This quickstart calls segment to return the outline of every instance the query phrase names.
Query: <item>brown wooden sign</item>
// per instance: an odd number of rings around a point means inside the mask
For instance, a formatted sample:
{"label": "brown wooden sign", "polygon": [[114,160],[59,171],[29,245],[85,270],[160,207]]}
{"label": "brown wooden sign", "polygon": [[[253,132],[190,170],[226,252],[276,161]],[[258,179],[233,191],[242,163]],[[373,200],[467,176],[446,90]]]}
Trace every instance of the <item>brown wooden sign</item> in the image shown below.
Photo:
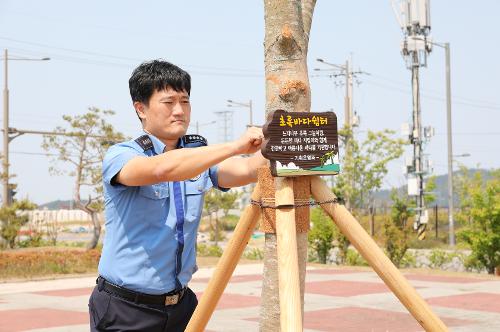
{"label": "brown wooden sign", "polygon": [[271,161],[271,171],[274,176],[328,175],[337,174],[340,170],[338,155],[338,144],[337,119],[334,112],[287,112],[283,110],[277,110],[269,114],[269,118],[263,128],[265,139],[261,149],[263,156]]}

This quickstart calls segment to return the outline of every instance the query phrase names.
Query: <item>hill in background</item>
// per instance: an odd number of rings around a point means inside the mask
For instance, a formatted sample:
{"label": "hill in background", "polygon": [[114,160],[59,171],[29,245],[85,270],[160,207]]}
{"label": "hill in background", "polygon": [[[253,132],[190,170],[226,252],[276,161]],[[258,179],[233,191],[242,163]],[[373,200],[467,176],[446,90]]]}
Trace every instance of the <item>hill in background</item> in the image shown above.
{"label": "hill in background", "polygon": [[[437,204],[440,207],[448,207],[448,174],[438,175],[435,180],[436,184],[436,188],[434,191],[436,194],[436,200],[433,204],[433,206]],[[377,206],[381,206],[385,202],[390,205],[391,203],[390,195],[392,190],[390,189],[381,190],[375,194],[375,199]],[[487,180],[491,178],[491,171],[484,169],[469,169],[469,174],[472,175],[477,172],[481,173],[483,180]],[[401,186],[403,187],[396,188],[398,192],[403,193],[407,192],[407,186]],[[458,202],[458,196],[454,191],[454,205],[457,206]],[[453,179],[456,179],[460,172],[455,170],[453,173]]]}

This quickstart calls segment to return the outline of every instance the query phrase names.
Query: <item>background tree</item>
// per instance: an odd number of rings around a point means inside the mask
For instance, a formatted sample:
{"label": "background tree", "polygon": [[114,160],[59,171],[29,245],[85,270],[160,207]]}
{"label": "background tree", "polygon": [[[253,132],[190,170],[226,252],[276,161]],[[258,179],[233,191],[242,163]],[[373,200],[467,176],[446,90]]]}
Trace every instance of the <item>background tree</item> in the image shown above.
{"label": "background tree", "polygon": [[0,208],[0,234],[3,239],[5,239],[6,243],[9,248],[14,248],[16,245],[16,240],[20,230],[22,226],[28,222],[29,218],[27,214],[23,214],[22,211],[35,209],[36,205],[25,198],[24,200],[18,201],[14,201],[11,205],[4,207]]}
{"label": "background tree", "polygon": [[334,191],[339,197],[349,201],[349,208],[354,215],[359,214],[360,209],[365,209],[372,198],[373,194],[381,188],[383,179],[387,175],[388,171],[387,165],[391,161],[398,158],[402,155],[405,142],[401,139],[394,138],[395,131],[386,129],[386,130],[374,132],[370,130],[362,142],[358,141],[355,137],[351,136],[349,130],[339,130],[339,136],[341,139],[341,147],[345,145],[345,138],[349,137],[348,143],[350,146],[350,157],[341,160],[342,170],[339,175],[335,178]]}
{"label": "background tree", "polygon": [[409,200],[407,196],[399,197],[395,190],[391,193],[391,197],[393,204],[391,208],[391,216],[385,220],[384,225],[385,247],[387,254],[396,267],[399,267],[404,256],[408,248],[408,240],[410,233],[410,229],[408,226],[408,220],[412,214],[410,207],[412,203]]}
{"label": "background tree", "polygon": [[[341,161],[342,169],[339,175],[335,177],[335,181],[332,190],[339,198],[344,200],[351,211],[358,218],[374,199],[373,194],[381,188],[383,179],[387,175],[388,171],[387,165],[391,161],[398,158],[402,155],[405,142],[400,139],[393,138],[394,131],[386,130],[376,132],[368,131],[366,138],[360,143],[354,136],[350,135],[350,130],[343,130],[339,131],[342,145],[345,147],[346,137],[349,137],[348,143],[350,151],[349,156]],[[339,248],[337,260],[339,264],[344,264],[347,256],[347,251],[350,243],[343,233],[334,224],[334,243]]]}
{"label": "background tree", "polygon": [[234,209],[236,205],[236,201],[240,196],[240,194],[236,191],[230,190],[232,191],[224,192],[226,193],[221,193],[220,198],[220,209],[222,209],[224,214],[224,218],[228,216],[229,210]]}
{"label": "background tree", "polygon": [[332,241],[333,241],[334,225],[329,217],[325,213],[322,208],[318,207],[311,210],[311,222],[312,226],[308,234],[308,239],[309,245],[316,253],[319,262],[323,264],[327,263],[328,256],[330,251],[333,246]]}
{"label": "background tree", "polygon": [[[55,175],[67,174],[74,177],[74,192],[73,196],[76,207],[88,213],[91,217],[93,228],[93,236],[87,246],[88,249],[96,248],[101,232],[101,223],[97,214],[103,210],[102,163],[105,153],[111,144],[125,139],[122,133],[117,132],[106,119],[115,113],[109,110],[101,110],[92,106],[85,114],[72,116],[68,115],[63,116],[67,128],[56,127],[54,131],[62,135],[45,135],[42,147],[48,152],[57,152],[57,157],[51,159],[53,166],[48,170]],[[81,197],[83,188],[88,188],[90,192],[88,200],[84,201]],[[69,169],[61,167],[61,164],[70,165]]]}
{"label": "background tree", "polygon": [[458,238],[469,244],[472,250],[472,254],[469,259],[469,263],[476,261],[480,263],[490,274],[494,273],[496,267],[500,267],[500,169],[492,172],[493,178],[482,185],[481,176],[478,172],[475,176],[475,179],[467,189],[468,195],[468,204],[471,223],[458,232]]}
{"label": "background tree", "polygon": [[436,180],[436,176],[434,175],[429,177],[425,180],[425,190],[424,197],[425,205],[428,207],[433,204],[436,200],[436,193],[435,191],[437,187]]}
{"label": "background tree", "polygon": [[483,186],[483,179],[480,172],[478,172],[471,174],[470,170],[463,165],[461,165],[458,173],[454,178],[453,184],[454,186],[454,191],[458,197],[458,212],[456,216],[457,221],[468,226],[472,226],[472,216],[471,212],[472,206],[472,197],[470,193],[471,188],[477,188]]}
{"label": "background tree", "polygon": [[[209,217],[210,235],[210,240],[215,241],[215,245],[218,246],[218,241],[223,239],[222,230],[220,226],[220,221],[218,217],[218,212],[221,208],[223,197],[222,193],[218,190],[212,188],[205,194],[204,201],[204,207],[207,212]],[[216,219],[211,218],[214,214]]]}

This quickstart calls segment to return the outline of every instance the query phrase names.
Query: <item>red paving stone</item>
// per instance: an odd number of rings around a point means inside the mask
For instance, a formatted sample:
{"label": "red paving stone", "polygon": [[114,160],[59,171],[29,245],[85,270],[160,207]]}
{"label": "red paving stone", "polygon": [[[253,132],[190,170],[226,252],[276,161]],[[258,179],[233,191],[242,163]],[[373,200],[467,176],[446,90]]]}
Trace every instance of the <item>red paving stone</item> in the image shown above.
{"label": "red paving stone", "polygon": [[363,282],[344,281],[336,280],[330,280],[332,281],[310,282],[306,282],[305,291],[307,293],[311,293],[323,295],[334,296],[346,297],[369,294],[390,292],[389,288],[383,283]]}
{"label": "red paving stone", "polygon": [[492,312],[500,313],[500,294],[486,293],[470,293],[472,294],[459,295],[440,297],[431,298],[427,299],[427,302],[432,305],[448,307],[469,310],[474,310]]}
{"label": "red paving stone", "polygon": [[45,328],[72,325],[89,324],[89,314],[85,312],[79,312],[63,310],[40,308],[42,309],[12,310],[0,311],[0,331],[7,331],[12,332],[23,331],[31,329]]}
{"label": "red paving stone", "polygon": [[[215,310],[228,309],[232,309],[250,307],[260,306],[260,297],[252,296],[248,296],[236,294],[225,293],[221,298]],[[196,293],[198,300],[200,300],[203,293]]]}
{"label": "red paving stone", "polygon": [[316,269],[314,270],[307,270],[307,273],[320,274],[332,275],[339,274],[346,274],[357,273],[361,273],[370,272],[368,271],[351,270],[337,269]]}
{"label": "red paving stone", "polygon": [[[324,331],[361,332],[384,332],[388,331],[393,332],[403,332],[422,331],[422,328],[410,314],[382,310],[351,307],[332,309],[305,312],[304,323],[305,328]],[[451,318],[444,318],[443,320],[446,326],[460,326],[470,324],[470,321],[462,320]]]}
{"label": "red paving stone", "polygon": [[427,275],[422,275],[409,274],[405,275],[405,277],[410,280],[425,281],[437,282],[452,283],[474,283],[490,281],[491,280],[480,279],[476,278],[458,277],[447,276]]}
{"label": "red paving stone", "polygon": [[69,297],[86,295],[90,296],[91,292],[92,294],[93,287],[89,287],[91,288],[78,288],[74,289],[58,290],[47,291],[33,292],[31,293],[34,294],[45,295],[50,296]]}

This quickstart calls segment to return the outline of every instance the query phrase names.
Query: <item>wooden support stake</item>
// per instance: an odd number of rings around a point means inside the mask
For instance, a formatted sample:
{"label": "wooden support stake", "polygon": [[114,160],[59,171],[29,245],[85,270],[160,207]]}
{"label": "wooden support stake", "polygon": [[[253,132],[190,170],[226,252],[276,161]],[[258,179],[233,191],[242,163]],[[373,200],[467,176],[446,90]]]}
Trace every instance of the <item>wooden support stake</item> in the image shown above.
{"label": "wooden support stake", "polygon": [[[195,310],[185,331],[192,332],[203,332],[219,301],[250,238],[260,217],[260,207],[253,205],[247,206],[236,227],[232,237],[218,263],[212,277],[209,282],[206,289]],[[258,183],[252,194],[252,199],[257,201],[260,200],[260,192]]]}
{"label": "wooden support stake", "polygon": [[[358,222],[343,205],[329,203],[321,206],[331,217],[341,231],[350,241],[362,256],[366,259],[369,264],[409,311],[422,327],[428,332],[437,332],[448,331],[447,327],[443,323],[438,316],[433,313],[429,305],[425,302],[373,240]],[[322,180],[318,177],[311,177],[311,191],[315,200],[319,202],[334,199],[335,196]]]}
{"label": "wooden support stake", "polygon": [[276,191],[275,198],[276,206],[289,206],[289,208],[276,209],[276,216],[277,251],[278,265],[279,289],[280,309],[280,319],[281,331],[294,332],[302,331],[302,306],[299,275],[297,247],[295,218],[293,180],[289,178],[275,178]]}

